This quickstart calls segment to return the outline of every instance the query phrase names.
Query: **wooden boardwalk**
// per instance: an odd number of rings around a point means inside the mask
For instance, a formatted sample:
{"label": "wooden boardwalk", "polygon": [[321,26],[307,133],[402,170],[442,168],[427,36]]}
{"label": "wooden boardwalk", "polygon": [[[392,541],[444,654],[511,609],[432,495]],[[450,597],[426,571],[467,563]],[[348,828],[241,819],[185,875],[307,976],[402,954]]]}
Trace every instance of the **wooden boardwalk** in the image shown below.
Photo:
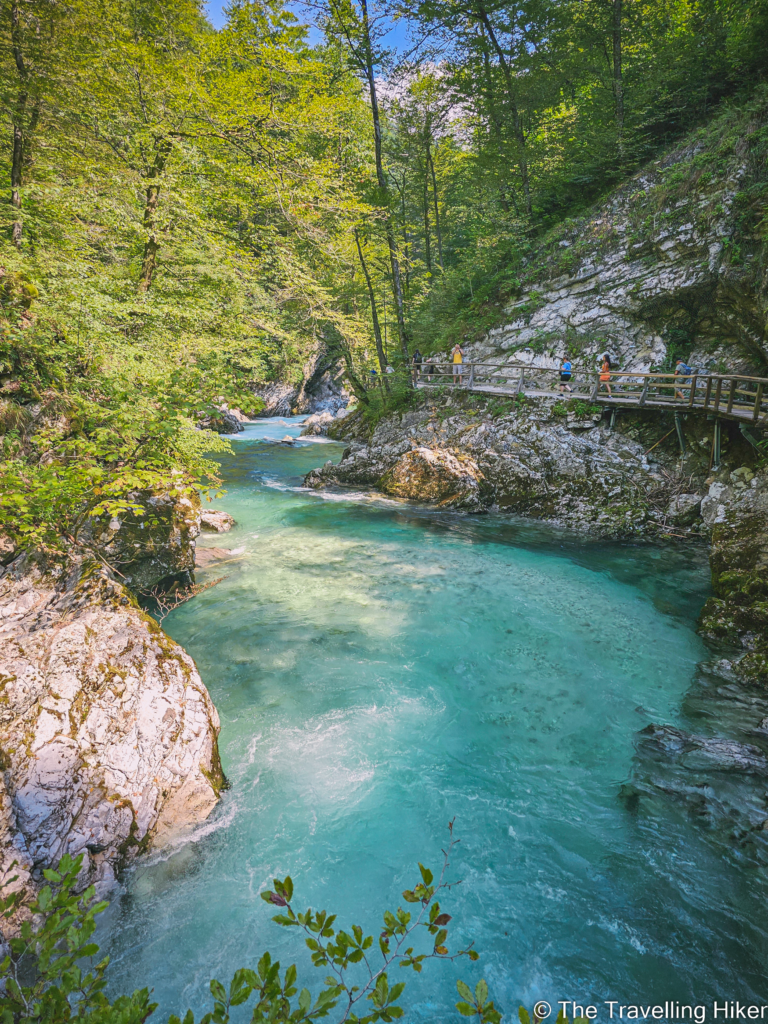
{"label": "wooden boardwalk", "polygon": [[601,372],[574,369],[569,383],[570,390],[561,395],[558,370],[515,364],[463,363],[461,375],[454,374],[454,364],[430,363],[424,361],[416,383],[419,388],[457,387],[477,393],[502,396],[561,397],[565,400],[577,398],[611,408],[654,408],[679,412],[696,411],[715,417],[763,426],[768,424],[768,379],[740,375],[700,374],[696,372],[684,377],[671,374],[612,371],[608,381],[601,381]]}

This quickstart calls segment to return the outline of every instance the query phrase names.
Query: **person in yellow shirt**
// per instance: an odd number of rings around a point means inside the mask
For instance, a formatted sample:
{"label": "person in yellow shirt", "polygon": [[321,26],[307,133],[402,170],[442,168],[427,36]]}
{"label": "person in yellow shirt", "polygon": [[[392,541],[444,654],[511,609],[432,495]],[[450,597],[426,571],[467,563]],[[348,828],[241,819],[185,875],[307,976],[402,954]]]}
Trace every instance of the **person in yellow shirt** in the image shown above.
{"label": "person in yellow shirt", "polygon": [[461,387],[462,382],[464,352],[458,342],[454,347],[451,354],[452,355],[453,369],[454,385],[458,382]]}

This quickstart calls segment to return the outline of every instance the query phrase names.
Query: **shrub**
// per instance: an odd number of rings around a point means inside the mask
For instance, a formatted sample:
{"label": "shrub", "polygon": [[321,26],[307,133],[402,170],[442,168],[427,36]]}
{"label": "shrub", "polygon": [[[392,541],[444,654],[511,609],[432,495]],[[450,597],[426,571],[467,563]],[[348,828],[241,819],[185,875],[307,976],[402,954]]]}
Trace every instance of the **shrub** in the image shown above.
{"label": "shrub", "polygon": [[[303,933],[313,966],[325,972],[324,986],[314,1001],[308,988],[298,988],[296,964],[283,971],[267,950],[254,968],[237,969],[228,987],[214,978],[209,985],[214,1007],[203,1015],[199,1024],[229,1024],[231,1010],[253,1000],[252,1024],[297,1024],[326,1017],[337,1007],[338,1020],[363,1024],[394,1021],[405,1014],[399,1003],[406,983],[390,984],[388,971],[396,965],[420,973],[429,960],[479,959],[472,945],[450,952],[447,946],[450,915],[442,911],[436,896],[454,884],[445,880],[450,854],[457,841],[451,836],[438,879],[420,863],[418,883],[401,894],[414,913],[399,907],[383,914],[383,929],[376,940],[356,924],[348,931],[336,927],[336,916],[323,911],[295,911],[292,878],[274,879],[274,889],[260,894],[267,903],[280,911],[272,920]],[[96,902],[93,886],[78,895],[75,890],[82,859],[66,855],[56,871],[44,871],[47,883],[30,909],[36,918],[23,922],[19,936],[8,941],[8,952],[0,966],[0,1009],[4,1020],[27,1024],[143,1024],[156,1008],[146,987],[110,1002],[105,993],[108,957],[89,968],[82,965],[97,958],[98,946],[92,942],[96,916],[107,908],[107,902]],[[459,981],[459,1013],[477,1018],[478,1024],[499,1024],[501,1016],[488,996],[487,984],[482,979],[473,990]],[[7,920],[20,910],[20,893],[0,899],[0,912]],[[382,958],[377,967],[373,960],[374,941]],[[184,1024],[195,1024],[191,1009],[184,1016]],[[171,1015],[168,1024],[181,1024],[179,1017]]]}

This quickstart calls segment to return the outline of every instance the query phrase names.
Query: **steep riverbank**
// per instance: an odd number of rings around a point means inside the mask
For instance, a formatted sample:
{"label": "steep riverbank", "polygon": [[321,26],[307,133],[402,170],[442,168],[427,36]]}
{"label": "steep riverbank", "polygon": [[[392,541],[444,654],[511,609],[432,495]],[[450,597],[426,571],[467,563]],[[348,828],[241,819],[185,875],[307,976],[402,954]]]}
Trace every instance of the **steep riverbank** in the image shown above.
{"label": "steep riverbank", "polygon": [[[512,359],[555,369],[564,354],[576,365],[595,369],[606,350],[622,370],[673,369],[675,356],[703,369],[768,375],[768,251],[765,218],[768,172],[765,129],[768,122],[768,92],[763,85],[746,104],[726,109],[658,160],[654,160],[583,216],[567,219],[535,243],[516,276],[516,286],[507,300],[485,310],[495,326],[460,338],[469,361],[497,363]],[[433,355],[448,357],[445,349]]]}
{"label": "steep riverbank", "polygon": [[146,591],[168,577],[192,572],[200,511],[191,500],[164,495],[136,495],[146,508],[143,517],[130,513],[90,527],[66,555],[22,555],[0,570],[0,741],[2,805],[0,824],[0,875],[11,891],[23,890],[25,905],[38,889],[45,869],[54,867],[65,853],[82,856],[81,885],[95,883],[105,892],[137,853],[170,844],[211,813],[224,782],[217,749],[218,715],[192,659],[138,607],[134,594]]}

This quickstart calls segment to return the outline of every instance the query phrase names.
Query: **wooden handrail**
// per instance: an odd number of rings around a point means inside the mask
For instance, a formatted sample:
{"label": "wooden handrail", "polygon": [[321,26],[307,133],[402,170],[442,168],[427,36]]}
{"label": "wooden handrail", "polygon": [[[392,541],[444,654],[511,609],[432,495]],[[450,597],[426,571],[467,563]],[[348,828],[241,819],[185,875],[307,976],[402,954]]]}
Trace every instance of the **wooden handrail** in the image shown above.
{"label": "wooden handrail", "polygon": [[[643,407],[649,404],[658,406],[696,409],[758,422],[762,416],[768,419],[768,378],[747,377],[736,374],[701,374],[692,369],[690,373],[657,373],[623,370],[610,370],[608,383],[612,383],[617,390],[610,396],[600,392],[602,368],[586,370],[572,367],[570,373],[571,397],[588,397],[594,401],[626,403]],[[511,395],[537,393],[554,394],[559,382],[557,368],[537,366],[526,363],[489,363],[466,360],[461,364],[427,360],[416,366],[415,382],[423,385],[446,386],[452,382],[461,388],[477,391],[489,390]],[[727,400],[723,393],[724,384],[728,391]],[[460,375],[454,371],[457,365],[461,367]]]}
{"label": "wooden handrail", "polygon": [[[768,377],[764,378],[738,374],[703,374],[692,368],[691,373],[660,373],[611,369],[611,377],[631,377],[674,380],[687,382],[695,377],[710,380],[735,380],[746,382],[768,384]],[[461,364],[455,364],[449,361],[435,361],[425,357],[419,365],[422,373],[429,364],[434,367],[459,365],[496,370],[522,370],[533,373],[559,373],[559,367],[537,366],[533,364],[522,362],[494,363],[481,362],[467,359]],[[590,374],[602,372],[597,368],[577,366],[572,366],[571,374],[580,373]]]}

